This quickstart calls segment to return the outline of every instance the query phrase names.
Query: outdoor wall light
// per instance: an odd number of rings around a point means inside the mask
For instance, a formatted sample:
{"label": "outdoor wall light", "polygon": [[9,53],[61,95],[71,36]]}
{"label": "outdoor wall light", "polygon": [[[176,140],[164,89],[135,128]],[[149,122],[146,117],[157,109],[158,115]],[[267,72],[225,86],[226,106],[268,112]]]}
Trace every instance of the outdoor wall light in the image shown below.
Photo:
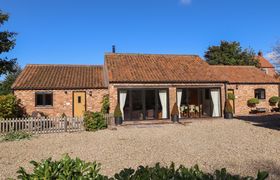
{"label": "outdoor wall light", "polygon": [[236,90],[238,90],[239,86],[238,88],[238,84],[236,84]]}
{"label": "outdoor wall light", "polygon": [[92,91],[89,91],[89,95],[92,96]]}
{"label": "outdoor wall light", "polygon": [[65,91],[63,92],[66,94],[69,92]]}

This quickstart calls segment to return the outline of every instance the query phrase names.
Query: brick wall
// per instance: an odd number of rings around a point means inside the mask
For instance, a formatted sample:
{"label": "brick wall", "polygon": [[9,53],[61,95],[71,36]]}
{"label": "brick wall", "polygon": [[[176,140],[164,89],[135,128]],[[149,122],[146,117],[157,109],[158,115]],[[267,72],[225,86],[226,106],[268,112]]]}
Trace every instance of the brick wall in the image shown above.
{"label": "brick wall", "polygon": [[[15,90],[14,93],[17,98],[20,99],[22,104],[25,108],[27,113],[30,115],[35,111],[39,111],[51,117],[58,117],[62,115],[62,113],[64,113],[68,116],[72,116],[72,96],[74,91],[85,91],[86,93],[86,105],[87,109],[85,110],[94,111],[100,111],[101,107],[101,103],[104,95],[108,94],[108,90],[106,89],[96,89],[84,90],[80,89],[82,90],[48,90],[50,91],[42,90]],[[53,106],[51,107],[35,107],[35,93],[38,92],[52,92],[53,94]],[[92,92],[91,94],[90,96],[90,91]]]}
{"label": "brick wall", "polygon": [[268,85],[264,84],[256,85],[248,85],[250,84],[244,85],[237,85],[233,84],[227,86],[227,89],[234,89],[235,97],[236,95],[235,104],[235,114],[240,115],[244,114],[248,114],[250,112],[250,108],[247,105],[247,100],[248,100],[255,97],[254,92],[255,89],[261,88],[265,89],[266,93],[266,99],[264,100],[260,100],[260,104],[257,105],[257,107],[263,107],[269,109],[271,108],[268,101],[270,97],[274,96],[278,96],[278,85]]}

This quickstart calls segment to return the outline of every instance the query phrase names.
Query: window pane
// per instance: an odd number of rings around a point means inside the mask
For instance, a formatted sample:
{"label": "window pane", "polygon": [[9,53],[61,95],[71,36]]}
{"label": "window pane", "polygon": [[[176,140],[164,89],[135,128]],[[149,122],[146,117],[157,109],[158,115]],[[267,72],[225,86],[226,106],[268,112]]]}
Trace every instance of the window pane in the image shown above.
{"label": "window pane", "polygon": [[43,94],[36,94],[36,106],[42,106],[43,104]]}
{"label": "window pane", "polygon": [[52,105],[53,103],[53,99],[52,96],[53,98],[52,94],[45,94],[45,105]]}

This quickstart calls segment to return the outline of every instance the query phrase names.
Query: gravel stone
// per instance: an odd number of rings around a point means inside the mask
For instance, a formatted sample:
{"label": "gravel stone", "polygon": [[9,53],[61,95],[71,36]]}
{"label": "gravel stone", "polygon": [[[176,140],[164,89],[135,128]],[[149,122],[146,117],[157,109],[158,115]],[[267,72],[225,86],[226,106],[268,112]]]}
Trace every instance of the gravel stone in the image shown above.
{"label": "gravel stone", "polygon": [[37,161],[51,157],[55,159],[60,159],[63,154],[67,153],[72,157],[79,157],[84,160],[89,161],[96,161],[102,164],[102,173],[110,176],[125,167],[137,167],[140,165],[154,165],[157,161],[164,165],[168,165],[173,161],[177,165],[183,164],[188,167],[198,164],[201,169],[209,172],[226,167],[229,172],[245,175],[250,175],[255,176],[258,170],[267,170],[270,174],[270,179],[280,179],[280,131],[262,127],[255,126],[254,124],[239,120],[193,120],[192,123],[188,123],[184,126],[179,124],[153,125],[130,126],[118,127],[117,130],[103,130],[96,132],[90,132],[68,133],[39,135],[29,140],[10,142],[0,142],[0,179],[4,179],[17,176],[16,172],[21,165],[29,171],[33,168],[29,161],[33,160]]}

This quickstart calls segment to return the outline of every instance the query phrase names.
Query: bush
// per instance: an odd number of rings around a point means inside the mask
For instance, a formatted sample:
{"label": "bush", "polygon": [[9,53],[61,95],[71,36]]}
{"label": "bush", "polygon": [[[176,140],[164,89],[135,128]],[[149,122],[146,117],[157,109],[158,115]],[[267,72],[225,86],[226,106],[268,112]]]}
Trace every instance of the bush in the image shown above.
{"label": "bush", "polygon": [[102,129],[105,129],[107,126],[105,119],[102,113],[98,112],[91,112],[87,111],[86,113],[85,111],[84,118],[84,126],[86,131],[94,131]]}
{"label": "bush", "polygon": [[120,106],[118,103],[117,105],[114,112],[114,116],[115,118],[119,118],[122,117],[122,113],[120,107]]}
{"label": "bush", "polygon": [[24,109],[23,109],[19,100],[17,100],[15,96],[11,94],[7,95],[1,95],[0,98],[0,119],[3,118],[13,118],[22,117],[24,114]]}
{"label": "bush", "polygon": [[233,109],[230,103],[229,99],[227,99],[225,103],[225,113],[233,113]]}
{"label": "bush", "polygon": [[235,100],[235,95],[232,93],[228,93],[228,99],[231,100]]}
{"label": "bush", "polygon": [[109,113],[109,109],[110,105],[109,100],[109,95],[105,95],[103,98],[102,103],[101,112],[104,114]]}
{"label": "bush", "polygon": [[24,132],[18,131],[16,132],[12,132],[8,133],[1,138],[1,141],[13,141],[26,139],[30,139],[32,136],[31,134]]}
{"label": "bush", "polygon": [[269,101],[270,105],[273,106],[274,106],[279,102],[280,98],[278,96],[274,96],[270,98]]}
{"label": "bush", "polygon": [[263,180],[267,178],[269,173],[265,172],[258,172],[257,178],[249,177],[242,177],[238,175],[232,175],[227,172],[225,168],[221,169],[222,170],[217,170],[212,174],[201,171],[197,165],[193,166],[195,167],[187,168],[181,165],[176,170],[174,163],[173,163],[168,167],[163,167],[158,163],[153,167],[146,166],[146,167],[140,166],[136,169],[138,170],[130,169],[132,168],[122,170],[121,172],[114,175],[114,178],[118,180],[127,180],[156,179],[161,180],[159,179],[168,180],[174,179],[183,180],[244,180],[255,180],[253,179],[259,180]]}
{"label": "bush", "polygon": [[[244,177],[237,175],[232,175],[226,171],[226,169],[217,170],[212,174],[201,171],[197,165],[191,168],[187,168],[181,165],[177,169],[173,163],[168,167],[161,166],[158,162],[156,165],[151,167],[147,166],[140,166],[135,170],[131,168],[126,168],[115,174],[110,180],[152,180],[216,180],[265,180],[268,176],[268,172],[258,172],[257,176],[256,178],[250,177]],[[29,174],[22,167],[17,171],[19,179],[33,180],[42,179],[77,179],[108,180],[109,178],[100,174],[100,164],[93,162],[87,163],[83,161],[78,158],[72,159],[66,154],[62,159],[58,161],[54,161],[50,158],[46,160],[42,160],[40,163],[33,161],[30,162],[34,165],[33,173]]]}
{"label": "bush", "polygon": [[247,105],[250,107],[255,107],[257,103],[258,105],[259,103],[259,99],[255,98],[252,98],[247,101]]}
{"label": "bush", "polygon": [[62,159],[58,161],[54,161],[50,158],[46,160],[43,160],[40,162],[31,161],[30,163],[34,165],[34,168],[32,173],[30,174],[26,172],[24,168],[20,167],[20,169],[16,172],[19,174],[18,177],[20,179],[32,180],[43,179],[50,179],[48,180],[55,179],[88,179],[97,180],[107,179],[106,177],[99,174],[100,168],[100,164],[93,162],[86,163],[86,162],[79,159],[80,158],[72,159],[67,155],[65,155]]}
{"label": "bush", "polygon": [[171,116],[173,116],[177,115],[178,117],[179,113],[177,103],[174,103],[171,113]]}

